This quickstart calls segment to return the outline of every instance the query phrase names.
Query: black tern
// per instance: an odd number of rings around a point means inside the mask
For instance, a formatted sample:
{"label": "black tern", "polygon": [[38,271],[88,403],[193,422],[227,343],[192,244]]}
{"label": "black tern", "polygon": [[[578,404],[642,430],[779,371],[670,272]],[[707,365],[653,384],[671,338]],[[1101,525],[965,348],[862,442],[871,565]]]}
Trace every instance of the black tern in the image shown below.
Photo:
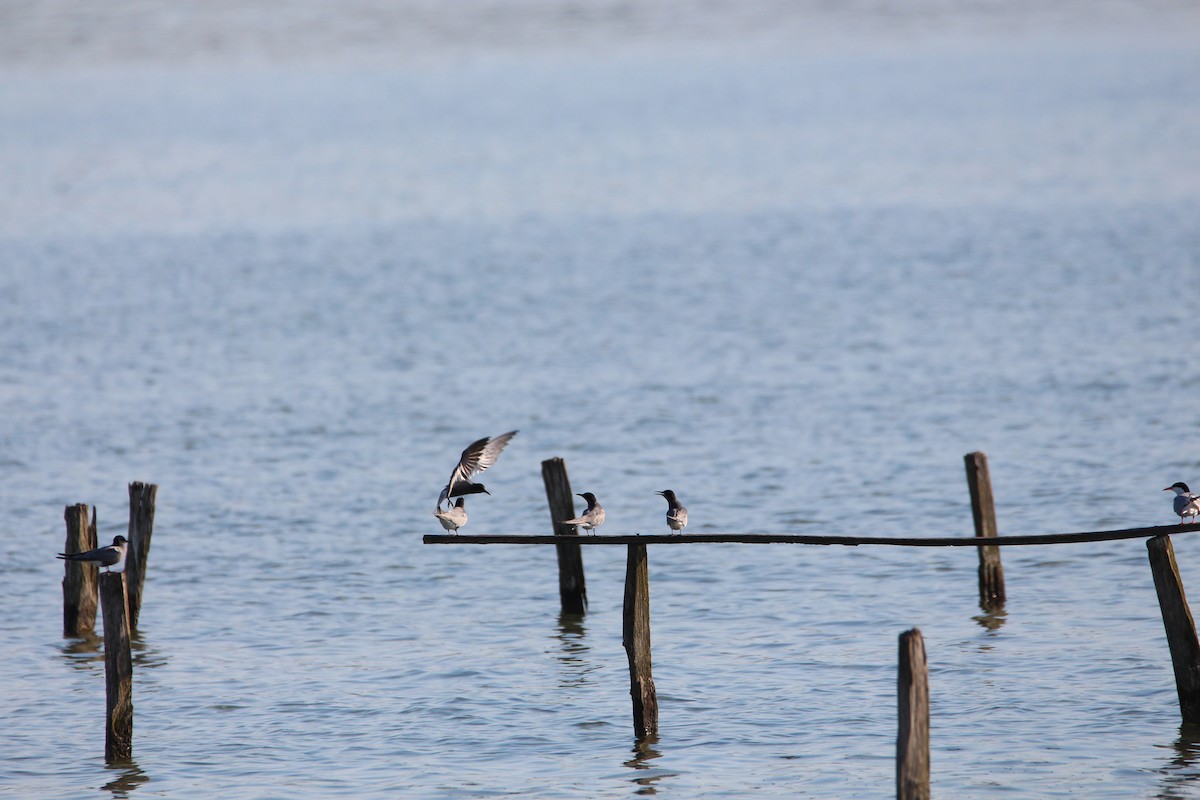
{"label": "black tern", "polygon": [[465,498],[459,497],[453,507],[443,510],[439,509],[433,513],[438,519],[444,529],[449,532],[456,533],[458,529],[466,525],[468,520],[468,516],[465,510]]}
{"label": "black tern", "polygon": [[1177,482],[1171,486],[1167,487],[1162,491],[1174,491],[1176,495],[1173,500],[1173,508],[1176,514],[1185,522],[1190,521],[1194,523],[1200,514],[1200,495],[1191,492],[1186,484],[1182,482]]}
{"label": "black tern", "polygon": [[469,482],[470,477],[487,469],[495,462],[508,442],[518,431],[514,430],[495,437],[484,437],[471,444],[462,452],[460,459],[444,489],[440,493],[436,509],[441,510],[443,501],[464,495],[478,493],[488,493],[482,484]]}
{"label": "black tern", "polygon": [[675,531],[679,531],[686,527],[688,520],[688,513],[686,508],[678,500],[673,490],[664,490],[657,493],[666,499],[669,505],[666,515],[667,523],[671,530]]}
{"label": "black tern", "polygon": [[586,492],[576,495],[585,499],[588,504],[586,511],[581,515],[573,519],[563,520],[561,524],[571,524],[592,532],[605,521],[605,511],[596,499],[594,493]]}
{"label": "black tern", "polygon": [[57,558],[66,560],[96,562],[99,566],[103,566],[106,572],[119,573],[124,571],[126,562],[127,546],[127,541],[124,536],[116,535],[111,545],[84,552],[72,554],[59,553]]}

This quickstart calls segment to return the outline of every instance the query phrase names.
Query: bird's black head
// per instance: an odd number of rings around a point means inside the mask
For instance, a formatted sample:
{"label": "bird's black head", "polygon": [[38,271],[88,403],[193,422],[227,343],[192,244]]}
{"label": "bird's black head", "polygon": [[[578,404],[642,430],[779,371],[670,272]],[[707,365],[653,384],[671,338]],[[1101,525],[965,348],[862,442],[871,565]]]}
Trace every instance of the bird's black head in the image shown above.
{"label": "bird's black head", "polygon": [[465,507],[465,498],[460,497],[456,500],[455,507],[460,508]]}
{"label": "bird's black head", "polygon": [[113,545],[118,546],[127,544],[126,538],[120,535],[114,536]]}
{"label": "bird's black head", "polygon": [[581,497],[591,505],[596,502],[596,498],[594,494],[590,492],[583,492],[576,495]]}
{"label": "bird's black head", "polygon": [[668,500],[668,502],[676,502],[676,497],[674,491],[669,489],[656,492],[661,496]]}
{"label": "bird's black head", "polygon": [[1177,482],[1162,491],[1178,490],[1186,493],[1190,492],[1190,491],[1186,483],[1181,482]]}
{"label": "bird's black head", "polygon": [[460,481],[455,483],[450,494],[451,497],[457,497],[470,494],[480,493],[491,494],[486,489],[483,484]]}

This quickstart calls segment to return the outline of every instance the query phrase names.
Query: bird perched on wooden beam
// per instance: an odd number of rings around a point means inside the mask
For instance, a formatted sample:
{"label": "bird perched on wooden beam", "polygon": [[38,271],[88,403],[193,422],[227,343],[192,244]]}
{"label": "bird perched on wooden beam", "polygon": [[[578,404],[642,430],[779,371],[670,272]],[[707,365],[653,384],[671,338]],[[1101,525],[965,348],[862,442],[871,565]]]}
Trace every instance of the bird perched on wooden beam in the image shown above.
{"label": "bird perched on wooden beam", "polygon": [[1181,518],[1181,522],[1195,522],[1200,513],[1200,495],[1191,492],[1187,484],[1182,482],[1177,482],[1162,491],[1174,491],[1173,508],[1176,514]]}

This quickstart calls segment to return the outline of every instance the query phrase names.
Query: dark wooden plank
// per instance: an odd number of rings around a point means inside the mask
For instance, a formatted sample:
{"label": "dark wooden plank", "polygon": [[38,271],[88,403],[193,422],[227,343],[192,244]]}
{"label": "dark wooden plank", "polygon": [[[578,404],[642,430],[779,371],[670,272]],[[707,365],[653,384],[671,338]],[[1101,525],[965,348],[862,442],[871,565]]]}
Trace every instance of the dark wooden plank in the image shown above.
{"label": "dark wooden plank", "polygon": [[128,575],[128,591],[131,628],[137,629],[143,595],[144,582],[153,529],[156,500],[157,485],[134,482],[129,485],[130,513],[127,539],[129,543],[126,562],[126,571]]}
{"label": "dark wooden plank", "polygon": [[628,545],[623,617],[623,643],[628,657],[635,736],[639,739],[656,734],[658,729],[658,705],[652,673],[648,563],[646,545]]}
{"label": "dark wooden plank", "polygon": [[106,683],[106,731],[105,760],[109,763],[128,762],[132,757],[133,720],[131,634],[125,573],[103,573],[99,578],[101,603],[103,616]]}
{"label": "dark wooden plank", "polygon": [[[1200,533],[1200,524],[1177,524],[1173,525],[1103,531],[994,537],[985,541],[979,537],[871,537],[827,535],[766,534],[744,533],[621,535],[617,536],[596,535],[572,538],[581,546],[648,544],[682,544],[715,543],[836,545],[848,546],[871,545],[933,547],[965,547],[1070,544],[1150,537],[1169,534]],[[513,534],[491,535],[439,535],[423,536],[424,544],[505,544],[550,545],[564,541],[569,537]]]}
{"label": "dark wooden plank", "polygon": [[[994,500],[986,454],[980,452],[965,454],[964,459],[970,495],[975,533],[977,537],[994,538],[998,537]],[[995,611],[1002,608],[1006,600],[1006,592],[999,548],[994,546],[982,546],[978,548],[979,566],[978,570],[980,606],[984,611]]]}
{"label": "dark wooden plank", "polygon": [[925,649],[921,632],[915,628],[899,635],[898,726],[896,768],[896,795],[899,800],[930,800],[930,763],[928,675]]}
{"label": "dark wooden plank", "polygon": [[[97,564],[90,562],[66,561],[62,585],[64,601],[64,636],[84,636],[94,632],[98,601]],[[86,503],[65,507],[66,543],[63,552],[69,554],[89,551],[98,547],[94,508],[90,522]]]}
{"label": "dark wooden plank", "polygon": [[1147,541],[1149,558],[1174,669],[1183,723],[1200,723],[1200,643],[1174,555],[1172,543],[1168,536],[1158,536]]}
{"label": "dark wooden plank", "polygon": [[561,606],[564,613],[582,614],[586,612],[587,604],[586,582],[577,526],[561,524],[561,520],[575,518],[574,500],[564,460],[556,457],[542,462],[542,472],[552,524],[555,536],[569,541],[556,542]]}

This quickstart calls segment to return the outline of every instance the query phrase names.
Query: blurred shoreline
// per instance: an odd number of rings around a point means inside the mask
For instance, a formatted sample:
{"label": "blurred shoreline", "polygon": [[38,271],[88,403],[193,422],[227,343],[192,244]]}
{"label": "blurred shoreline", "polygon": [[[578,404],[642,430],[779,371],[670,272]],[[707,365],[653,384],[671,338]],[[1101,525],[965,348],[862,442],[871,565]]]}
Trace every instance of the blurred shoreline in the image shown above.
{"label": "blurred shoreline", "polygon": [[183,0],[166,4],[137,0],[85,5],[71,0],[0,0],[0,69],[67,70],[145,65],[203,67],[267,64],[392,64],[467,59],[484,55],[532,55],[572,52],[597,53],[663,47],[777,48],[816,52],[850,46],[885,49],[947,39],[973,41],[993,38],[1107,36],[1185,37],[1200,29],[1200,4],[1175,0],[1044,3],[1027,0],[1001,3],[933,0],[899,3],[870,0],[830,3],[825,0],[676,0],[648,3],[619,0],[468,0],[450,3],[433,0],[356,0],[335,4],[313,0],[262,2]]}

